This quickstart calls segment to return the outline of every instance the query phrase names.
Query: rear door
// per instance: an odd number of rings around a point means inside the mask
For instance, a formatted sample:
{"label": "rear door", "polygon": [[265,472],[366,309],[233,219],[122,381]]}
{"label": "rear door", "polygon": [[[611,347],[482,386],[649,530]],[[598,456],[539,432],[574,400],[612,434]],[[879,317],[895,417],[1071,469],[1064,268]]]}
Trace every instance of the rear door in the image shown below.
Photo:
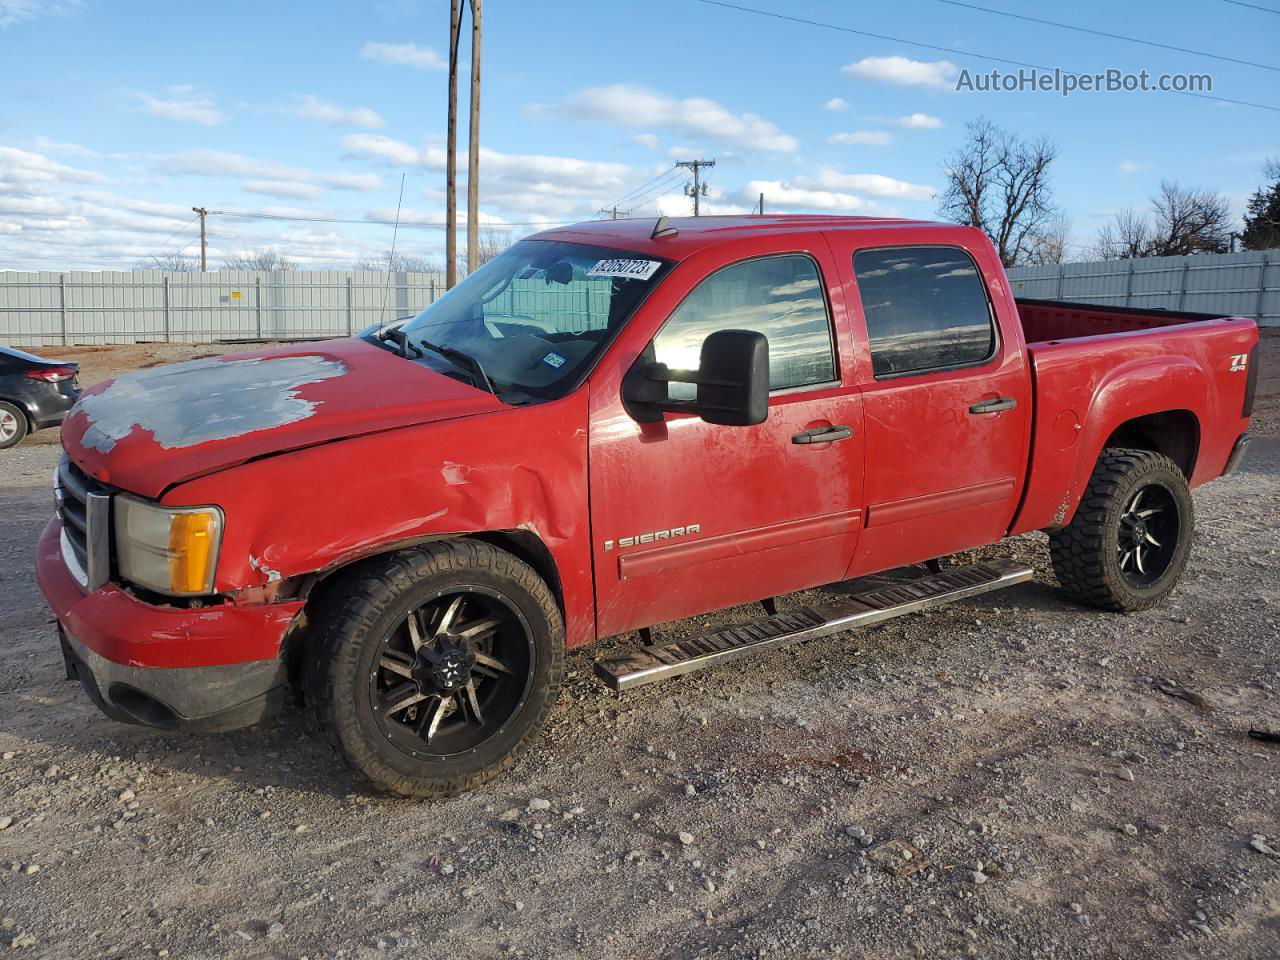
{"label": "rear door", "polygon": [[[716,262],[723,254],[712,250],[673,272],[633,322],[636,338],[627,344],[616,367],[611,355],[592,378],[590,486],[598,633],[610,635],[840,579],[851,562],[860,524],[862,438],[860,393],[841,370],[828,289],[835,271],[820,236],[813,245],[784,249],[757,240],[730,262]],[[771,392],[767,422],[749,427],[713,425],[686,414],[667,414],[663,422],[642,424],[627,415],[620,396],[621,377],[639,352],[649,347],[656,360],[681,369],[696,368],[702,339],[718,329],[758,330],[769,338]],[[671,384],[672,399],[685,399],[687,385]]]}
{"label": "rear door", "polygon": [[863,247],[855,231],[830,237],[852,295],[850,305],[859,383],[864,403],[866,472],[863,493],[865,525],[850,576],[921,561],[1000,540],[1008,529],[1021,494],[1029,445],[1030,387],[1020,329],[1005,289],[988,290],[983,276],[1004,276],[990,251],[936,243]]}

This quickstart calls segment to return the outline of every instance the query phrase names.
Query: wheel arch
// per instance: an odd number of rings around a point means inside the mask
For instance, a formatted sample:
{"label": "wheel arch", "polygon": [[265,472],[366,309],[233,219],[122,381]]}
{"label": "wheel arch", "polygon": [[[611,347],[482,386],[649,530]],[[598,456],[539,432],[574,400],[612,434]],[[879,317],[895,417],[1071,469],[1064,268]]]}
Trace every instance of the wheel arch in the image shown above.
{"label": "wheel arch", "polygon": [[0,395],[0,403],[4,403],[12,406],[24,414],[27,422],[28,432],[34,432],[36,428],[35,423],[34,412],[31,406],[25,401],[10,396]]}
{"label": "wheel arch", "polygon": [[1115,427],[1102,445],[1102,449],[1113,447],[1150,450],[1167,456],[1177,464],[1189,482],[1193,474],[1199,454],[1201,430],[1200,420],[1190,409],[1173,409],[1132,418]]}
{"label": "wheel arch", "polygon": [[290,680],[296,686],[302,666],[303,653],[308,647],[313,630],[313,621],[336,596],[334,588],[346,577],[363,565],[392,553],[435,542],[470,539],[486,543],[511,554],[531,567],[548,586],[564,619],[566,612],[562,583],[557,565],[551,551],[536,533],[526,530],[500,530],[473,533],[431,535],[382,544],[367,552],[348,557],[328,568],[300,578],[295,586],[298,596],[305,601],[304,607],[286,633],[282,646],[282,651]]}

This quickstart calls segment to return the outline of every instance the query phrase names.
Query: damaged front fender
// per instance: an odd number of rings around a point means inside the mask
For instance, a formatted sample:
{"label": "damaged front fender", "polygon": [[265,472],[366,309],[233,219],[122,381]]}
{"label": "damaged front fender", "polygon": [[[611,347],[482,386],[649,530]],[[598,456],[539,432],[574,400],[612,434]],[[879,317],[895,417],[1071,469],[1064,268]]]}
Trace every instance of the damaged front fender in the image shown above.
{"label": "damaged front fender", "polygon": [[594,640],[587,501],[586,391],[552,403],[500,409],[492,414],[402,428],[309,448],[248,463],[176,486],[162,500],[167,505],[218,504],[227,516],[215,583],[222,594],[258,597],[273,593],[272,584],[290,586],[299,578],[329,573],[363,557],[438,538],[523,530],[534,534],[552,557],[562,593],[569,646]]}

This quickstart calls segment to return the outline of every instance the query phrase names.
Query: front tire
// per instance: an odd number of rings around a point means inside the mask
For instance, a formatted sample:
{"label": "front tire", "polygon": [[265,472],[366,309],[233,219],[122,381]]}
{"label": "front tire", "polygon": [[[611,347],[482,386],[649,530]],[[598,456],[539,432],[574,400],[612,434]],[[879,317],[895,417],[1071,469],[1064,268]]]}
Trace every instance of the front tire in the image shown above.
{"label": "front tire", "polygon": [[1185,475],[1171,459],[1153,451],[1123,448],[1104,448],[1071,524],[1050,536],[1051,559],[1059,582],[1077,600],[1112,611],[1138,611],[1157,605],[1174,589],[1188,561],[1194,527],[1194,507]]}
{"label": "front tire", "polygon": [[434,543],[367,561],[329,591],[330,601],[304,668],[304,693],[321,731],[349,765],[378,789],[407,797],[446,797],[475,788],[509,768],[545,725],[557,696],[563,671],[564,631],[561,615],[549,588],[529,565],[489,544],[465,539]]}
{"label": "front tire", "polygon": [[0,401],[0,450],[15,447],[26,437],[29,431],[29,424],[25,412],[18,407],[8,402]]}

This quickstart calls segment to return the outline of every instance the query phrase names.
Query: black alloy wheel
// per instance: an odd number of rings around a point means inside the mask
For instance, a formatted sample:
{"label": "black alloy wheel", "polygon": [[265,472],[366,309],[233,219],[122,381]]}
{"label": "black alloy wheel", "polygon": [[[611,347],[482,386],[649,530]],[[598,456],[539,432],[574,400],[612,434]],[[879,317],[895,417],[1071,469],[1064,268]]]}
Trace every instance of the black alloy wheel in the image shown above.
{"label": "black alloy wheel", "polygon": [[408,613],[402,623],[383,639],[369,692],[379,727],[390,743],[415,758],[439,758],[474,750],[504,728],[528,697],[534,651],[532,635],[520,612],[497,592],[473,585],[467,591],[442,591]]}

